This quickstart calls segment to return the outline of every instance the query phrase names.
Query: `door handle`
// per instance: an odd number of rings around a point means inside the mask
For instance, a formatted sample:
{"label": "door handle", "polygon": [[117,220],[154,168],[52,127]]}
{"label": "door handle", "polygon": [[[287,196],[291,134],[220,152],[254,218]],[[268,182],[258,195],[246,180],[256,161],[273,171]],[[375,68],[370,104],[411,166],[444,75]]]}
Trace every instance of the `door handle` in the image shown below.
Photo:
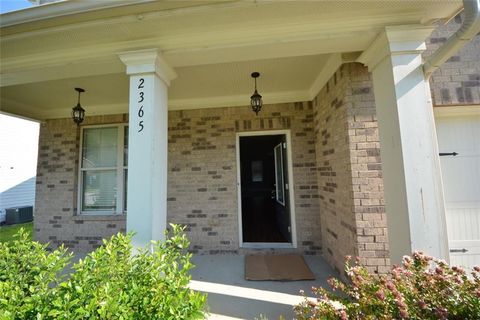
{"label": "door handle", "polygon": [[456,156],[459,154],[456,152],[453,152],[449,153],[439,153],[439,156]]}
{"label": "door handle", "polygon": [[460,249],[450,249],[450,252],[453,253],[464,253],[468,252],[468,250],[464,248]]}
{"label": "door handle", "polygon": [[275,190],[271,190],[271,199],[275,199],[276,197],[276,191]]}

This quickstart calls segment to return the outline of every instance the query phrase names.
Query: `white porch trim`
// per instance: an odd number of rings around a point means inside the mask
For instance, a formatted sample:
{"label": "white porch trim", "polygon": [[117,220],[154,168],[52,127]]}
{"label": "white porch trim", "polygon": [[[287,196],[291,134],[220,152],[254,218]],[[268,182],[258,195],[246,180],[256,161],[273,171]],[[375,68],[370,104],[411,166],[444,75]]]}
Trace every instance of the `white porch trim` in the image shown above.
{"label": "white porch trim", "polygon": [[426,49],[424,42],[433,29],[419,25],[386,27],[384,31],[357,60],[368,66],[373,75],[373,80],[379,130],[381,155],[383,172],[390,252],[392,263],[399,263],[404,255],[419,250],[448,261],[449,257],[443,188],[431,96],[428,82],[423,74],[421,53]]}
{"label": "white porch trim", "polygon": [[[296,216],[295,211],[295,204],[294,191],[295,185],[293,177],[292,145],[291,140],[291,131],[287,129],[285,130],[274,130],[256,131],[238,132],[236,135],[236,155],[237,177],[237,195],[238,211],[239,233],[239,240],[240,248],[281,248],[285,249],[290,248],[297,248]],[[255,136],[265,136],[267,135],[285,135],[286,137],[287,148],[289,192],[290,201],[291,237],[291,243],[248,243],[243,241],[242,216],[241,174],[240,161],[240,137]]]}

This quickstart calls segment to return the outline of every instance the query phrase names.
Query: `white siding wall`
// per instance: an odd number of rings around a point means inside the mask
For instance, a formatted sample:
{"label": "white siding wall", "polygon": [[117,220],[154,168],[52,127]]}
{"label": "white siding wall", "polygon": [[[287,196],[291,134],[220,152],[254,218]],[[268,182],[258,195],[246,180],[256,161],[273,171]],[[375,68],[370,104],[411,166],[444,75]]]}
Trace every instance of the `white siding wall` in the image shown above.
{"label": "white siding wall", "polygon": [[33,206],[35,202],[35,184],[37,157],[39,125],[37,122],[30,121],[14,117],[0,113],[0,222],[5,221],[5,209],[14,207]]}

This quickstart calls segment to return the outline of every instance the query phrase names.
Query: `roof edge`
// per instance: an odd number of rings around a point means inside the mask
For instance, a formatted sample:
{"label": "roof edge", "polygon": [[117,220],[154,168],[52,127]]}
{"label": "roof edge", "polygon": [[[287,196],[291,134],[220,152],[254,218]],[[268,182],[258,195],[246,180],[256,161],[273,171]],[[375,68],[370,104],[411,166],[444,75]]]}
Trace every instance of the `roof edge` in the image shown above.
{"label": "roof edge", "polygon": [[0,24],[0,28],[18,25],[29,22],[38,21],[58,17],[81,13],[103,9],[152,2],[155,0],[114,0],[92,1],[70,0],[63,0],[37,6],[29,7],[24,9],[1,14]]}

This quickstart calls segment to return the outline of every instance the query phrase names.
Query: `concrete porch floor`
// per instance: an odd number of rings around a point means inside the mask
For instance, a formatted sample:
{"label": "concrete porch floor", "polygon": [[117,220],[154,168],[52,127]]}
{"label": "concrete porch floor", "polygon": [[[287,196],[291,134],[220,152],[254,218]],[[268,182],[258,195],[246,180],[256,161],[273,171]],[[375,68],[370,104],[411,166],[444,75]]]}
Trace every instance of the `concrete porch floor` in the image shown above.
{"label": "concrete porch floor", "polygon": [[310,281],[248,281],[244,279],[244,255],[194,255],[192,261],[196,266],[191,272],[192,276],[191,287],[196,290],[208,293],[208,303],[210,315],[209,319],[252,319],[259,318],[261,313],[270,320],[279,319],[280,315],[287,319],[293,319],[293,306],[304,300],[298,292],[303,289],[308,296],[312,296],[311,286],[319,286],[328,287],[326,280],[330,277],[339,275],[319,256],[305,256],[305,260],[317,279]]}

